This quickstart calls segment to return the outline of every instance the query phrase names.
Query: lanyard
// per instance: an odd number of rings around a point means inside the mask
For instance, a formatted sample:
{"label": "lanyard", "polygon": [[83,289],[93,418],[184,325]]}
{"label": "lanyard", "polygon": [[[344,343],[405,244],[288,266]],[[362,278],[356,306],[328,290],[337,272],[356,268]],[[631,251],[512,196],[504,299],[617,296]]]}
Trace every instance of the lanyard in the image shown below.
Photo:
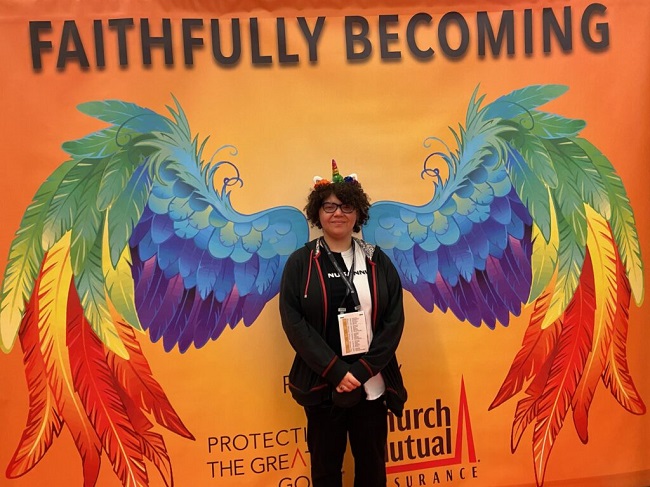
{"label": "lanyard", "polygon": [[355,289],[352,283],[354,276],[355,263],[356,257],[356,250],[354,240],[352,240],[352,247],[353,255],[351,267],[348,276],[343,272],[339,264],[334,257],[324,239],[320,239],[330,261],[347,287],[346,298],[349,293],[352,297],[356,310],[362,309],[361,307],[359,299]]}

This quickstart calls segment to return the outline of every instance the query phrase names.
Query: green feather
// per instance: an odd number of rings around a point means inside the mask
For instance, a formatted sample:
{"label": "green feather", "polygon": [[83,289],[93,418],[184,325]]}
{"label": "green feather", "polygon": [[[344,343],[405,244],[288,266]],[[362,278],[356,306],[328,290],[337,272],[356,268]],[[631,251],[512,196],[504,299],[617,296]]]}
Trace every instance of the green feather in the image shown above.
{"label": "green feather", "polygon": [[152,182],[150,178],[148,170],[143,170],[138,173],[134,173],[124,190],[115,201],[108,211],[109,246],[112,266],[116,267],[119,259],[131,236],[133,229],[139,220],[143,212],[152,187]]}
{"label": "green feather", "polygon": [[92,174],[95,168],[97,161],[92,159],[85,159],[77,162],[75,166],[69,170],[56,190],[49,206],[43,228],[42,239],[42,244],[45,251],[49,250],[61,237],[66,232],[72,228],[73,221],[80,205],[84,198],[84,190],[87,180]]}
{"label": "green feather", "polygon": [[106,210],[112,205],[124,188],[135,170],[136,166],[132,161],[132,156],[126,151],[115,153],[108,161],[100,182],[97,198],[97,207],[102,211]]}
{"label": "green feather", "polygon": [[608,219],[611,213],[611,205],[601,176],[590,157],[580,146],[570,139],[558,138],[558,139],[546,141],[547,147],[552,146],[555,150],[549,149],[552,158],[558,157],[559,163],[565,162],[583,196],[583,200],[586,202],[606,219]]}
{"label": "green feather", "polygon": [[57,189],[68,173],[75,166],[76,161],[70,160],[59,166],[38,189],[31,203],[26,209],[15,237],[11,244],[8,260],[4,275],[0,301],[0,344],[3,350],[7,352],[12,348],[25,307],[25,303],[30,299],[33,289],[44,255],[42,244],[42,236],[44,221],[53,198]]}
{"label": "green feather", "polygon": [[557,217],[559,240],[557,274],[553,294],[550,301],[548,311],[542,326],[545,327],[557,319],[563,313],[573,297],[578,286],[586,251],[586,244],[581,244],[579,235],[571,222],[564,218],[561,212],[557,212]]}
{"label": "green feather", "polygon": [[569,161],[568,165],[566,160],[560,161],[555,158],[554,161],[559,180],[558,185],[551,193],[559,213],[565,218],[574,230],[577,239],[582,245],[586,245],[586,231],[587,233],[585,202],[581,189],[577,181],[572,178],[574,172]]}
{"label": "green feather", "polygon": [[72,225],[70,254],[71,260],[71,264],[74,274],[78,273],[80,269],[87,257],[89,250],[94,244],[103,225],[104,215],[98,208],[96,203],[100,180],[109,159],[103,159],[95,164],[92,172],[81,189],[82,195],[79,199],[79,203],[76,209]]}
{"label": "green feather", "polygon": [[618,251],[625,266],[627,276],[630,282],[632,293],[638,305],[642,305],[644,289],[643,265],[639,240],[632,208],[623,183],[610,162],[595,146],[585,139],[577,138],[573,141],[581,147],[593,163],[600,176],[611,206],[611,214],[609,218],[603,215],[610,223]]}
{"label": "green feather", "polygon": [[502,137],[506,140],[521,154],[528,164],[533,173],[546,185],[551,188],[557,187],[558,181],[557,175],[550,156],[546,148],[537,136],[517,125],[510,123],[503,123],[517,129],[503,134]]}
{"label": "green feather", "polygon": [[74,282],[83,310],[86,319],[95,333],[104,344],[117,353],[128,355],[116,329],[110,312],[106,295],[105,282],[102,266],[102,244],[103,236],[99,233],[78,273],[74,273]]}
{"label": "green feather", "polygon": [[64,142],[61,147],[72,156],[77,159],[90,158],[102,158],[119,152],[133,137],[134,131],[118,126],[114,126],[88,135],[80,139]]}
{"label": "green feather", "polygon": [[567,118],[557,115],[539,111],[532,111],[520,115],[512,120],[531,131],[529,132],[541,138],[547,139],[551,139],[563,137],[571,137],[576,135],[587,125],[583,120]]}
{"label": "green feather", "polygon": [[113,155],[108,162],[102,176],[98,194],[97,205],[100,210],[105,210],[113,204],[125,188],[136,167],[145,162],[148,156],[154,152],[154,149],[147,147],[139,146],[137,143],[154,138],[150,136],[141,136],[136,138],[121,151]]}
{"label": "green feather", "polygon": [[528,210],[533,220],[540,229],[546,241],[549,241],[551,233],[551,221],[549,189],[536,175],[527,164],[526,161],[522,161],[515,154],[511,153],[506,159],[506,167],[508,174],[518,196]]}

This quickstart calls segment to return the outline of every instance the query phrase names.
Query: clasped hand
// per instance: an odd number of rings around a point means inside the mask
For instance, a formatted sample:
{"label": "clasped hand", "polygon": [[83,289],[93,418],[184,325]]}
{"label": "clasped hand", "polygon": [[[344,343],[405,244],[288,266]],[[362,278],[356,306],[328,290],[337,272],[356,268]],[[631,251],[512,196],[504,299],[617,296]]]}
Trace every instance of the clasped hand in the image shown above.
{"label": "clasped hand", "polygon": [[344,377],[336,388],[337,392],[350,392],[354,390],[362,384],[348,371]]}

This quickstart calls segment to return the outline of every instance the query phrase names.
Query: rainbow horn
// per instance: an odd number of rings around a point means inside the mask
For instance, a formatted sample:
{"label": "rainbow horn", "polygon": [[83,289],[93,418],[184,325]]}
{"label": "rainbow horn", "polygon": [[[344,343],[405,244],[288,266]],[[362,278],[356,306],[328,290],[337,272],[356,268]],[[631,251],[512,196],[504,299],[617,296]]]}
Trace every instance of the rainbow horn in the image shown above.
{"label": "rainbow horn", "polygon": [[344,179],[340,174],[335,160],[333,158],[332,163],[332,181],[333,183],[337,183],[344,182]]}

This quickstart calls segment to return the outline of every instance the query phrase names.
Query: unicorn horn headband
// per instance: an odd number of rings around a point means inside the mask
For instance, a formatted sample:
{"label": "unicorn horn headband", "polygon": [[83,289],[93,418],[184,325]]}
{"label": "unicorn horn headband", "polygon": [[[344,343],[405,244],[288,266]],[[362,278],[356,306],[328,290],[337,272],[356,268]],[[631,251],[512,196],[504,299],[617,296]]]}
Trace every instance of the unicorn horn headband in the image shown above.
{"label": "unicorn horn headband", "polygon": [[357,174],[353,173],[347,176],[343,177],[341,176],[339,171],[335,160],[333,158],[332,163],[332,181],[323,178],[319,176],[315,176],[313,179],[314,183],[314,188],[335,183],[341,183],[345,182],[352,183],[358,183]]}

